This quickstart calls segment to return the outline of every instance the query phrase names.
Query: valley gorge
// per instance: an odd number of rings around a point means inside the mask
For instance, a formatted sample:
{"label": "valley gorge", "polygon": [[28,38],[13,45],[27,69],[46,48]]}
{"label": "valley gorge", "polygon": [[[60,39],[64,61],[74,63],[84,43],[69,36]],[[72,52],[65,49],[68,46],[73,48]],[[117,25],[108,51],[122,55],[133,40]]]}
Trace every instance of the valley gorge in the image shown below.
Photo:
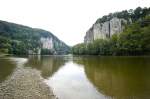
{"label": "valley gorge", "polygon": [[2,53],[10,54],[23,55],[33,54],[44,55],[61,54],[66,54],[69,52],[70,48],[69,46],[64,43],[64,42],[60,40],[54,35],[50,32],[45,30],[34,28],[17,24],[4,21],[0,21],[0,43],[1,41],[0,48],[1,48],[0,51]]}

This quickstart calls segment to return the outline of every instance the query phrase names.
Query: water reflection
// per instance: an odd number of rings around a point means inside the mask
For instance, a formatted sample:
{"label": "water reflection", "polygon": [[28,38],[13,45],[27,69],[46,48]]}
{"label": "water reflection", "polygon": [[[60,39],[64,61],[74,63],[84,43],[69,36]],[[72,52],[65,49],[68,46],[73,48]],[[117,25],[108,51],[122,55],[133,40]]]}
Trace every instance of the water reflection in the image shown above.
{"label": "water reflection", "polygon": [[46,79],[47,78],[53,75],[53,73],[55,73],[63,64],[64,66],[64,63],[68,60],[65,60],[64,56],[29,56],[28,58],[28,62],[24,65],[27,67],[31,67],[36,69],[40,71],[41,71],[41,73],[42,77]]}
{"label": "water reflection", "polygon": [[7,58],[0,57],[0,83],[6,79],[9,75],[11,75],[16,66],[16,64],[14,62]]}
{"label": "water reflection", "polygon": [[127,98],[134,99],[146,99],[150,97],[150,64],[149,57],[75,57],[75,60],[74,60],[76,63],[84,65],[85,72],[88,78],[92,83],[99,91],[101,93],[105,95],[106,96],[110,96],[114,99],[129,99]]}
{"label": "water reflection", "polygon": [[[9,93],[14,97],[20,94],[20,89],[22,93],[21,97],[22,96],[32,95],[37,96],[37,94],[41,94],[41,97],[46,96],[42,93],[50,94],[45,83],[45,82],[54,89],[54,93],[61,99],[149,99],[150,97],[150,57],[109,57],[87,56],[31,56],[27,58],[14,58],[16,57],[8,58],[6,57],[0,58],[0,96],[4,96],[5,94]],[[39,82],[44,81],[44,86],[43,83],[39,90]],[[40,93],[35,94],[35,91]],[[11,94],[13,93],[18,93],[16,94]],[[30,92],[27,91],[30,89]],[[42,75],[42,79],[40,79],[41,77]],[[26,88],[23,90],[22,88]],[[15,98],[18,99],[20,98]]]}
{"label": "water reflection", "polygon": [[53,76],[46,80],[47,84],[52,87],[54,92],[57,96],[60,99],[102,99],[105,97],[102,94],[98,93],[98,92],[92,84],[90,83],[85,74],[84,69],[82,65],[75,64],[75,63],[71,61],[69,62],[68,62],[57,71]]}

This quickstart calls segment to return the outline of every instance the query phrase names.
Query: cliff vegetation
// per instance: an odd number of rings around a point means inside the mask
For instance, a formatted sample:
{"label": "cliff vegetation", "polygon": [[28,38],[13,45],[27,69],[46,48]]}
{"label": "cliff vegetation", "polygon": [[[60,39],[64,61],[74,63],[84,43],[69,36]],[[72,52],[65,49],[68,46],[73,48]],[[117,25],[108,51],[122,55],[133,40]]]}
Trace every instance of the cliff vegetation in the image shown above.
{"label": "cliff vegetation", "polygon": [[[150,55],[150,8],[146,8],[142,9],[143,8],[136,8],[138,9],[127,11],[118,12],[110,15],[115,15],[122,18],[126,19],[132,18],[133,22],[129,24],[126,24],[124,30],[120,33],[114,33],[111,37],[103,39],[97,39],[92,42],[87,43],[83,43],[75,45],[72,49],[72,53],[76,55]],[[100,19],[97,20],[97,22],[102,22],[106,21],[106,16],[105,16]],[[132,11],[132,13],[128,13]]]}
{"label": "cliff vegetation", "polygon": [[[60,40],[50,32],[41,29],[33,28],[21,25],[8,22],[2,21],[0,21],[0,53],[13,54],[21,55],[34,54],[67,54],[69,52],[70,48],[65,43]],[[41,38],[43,38],[48,41],[45,42],[41,42]],[[46,45],[44,48],[43,45]],[[49,40],[50,38],[50,42]],[[44,44],[45,43],[47,44]]]}

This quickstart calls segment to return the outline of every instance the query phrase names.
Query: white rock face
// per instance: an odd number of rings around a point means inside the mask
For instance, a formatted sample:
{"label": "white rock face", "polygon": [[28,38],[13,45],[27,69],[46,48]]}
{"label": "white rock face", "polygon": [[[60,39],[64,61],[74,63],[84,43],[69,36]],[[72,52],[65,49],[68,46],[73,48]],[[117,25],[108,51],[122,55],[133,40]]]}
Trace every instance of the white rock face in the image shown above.
{"label": "white rock face", "polygon": [[123,31],[124,26],[122,26],[122,22],[125,23],[127,22],[123,19],[120,19],[115,17],[115,19],[114,17],[111,21],[110,19],[110,36],[111,36],[116,33],[119,33]]}
{"label": "white rock face", "polygon": [[41,37],[43,38],[41,38],[42,48],[47,49],[53,49],[53,39],[48,37],[48,38]]}
{"label": "white rock face", "polygon": [[[105,34],[107,34],[103,31],[104,27],[103,25],[103,28],[101,23],[97,23],[99,24],[94,24],[93,26],[94,40],[98,39],[99,38],[103,38],[104,39],[105,38]],[[106,25],[106,24],[105,23],[105,25]],[[105,28],[106,28],[106,27],[105,26]]]}
{"label": "white rock face", "polygon": [[84,39],[84,42],[89,43],[93,41],[94,40],[93,29],[91,28],[92,29],[88,29],[90,30],[86,32],[86,35]]}
{"label": "white rock face", "polygon": [[124,27],[122,24],[123,22],[123,24],[127,24],[127,21],[123,19],[120,19],[116,17],[113,18],[109,21],[103,22],[105,23],[96,23],[91,27],[93,28],[90,28],[86,33],[86,37],[85,35],[84,42],[87,43],[88,43],[92,42],[97,39],[103,39],[110,38],[113,34],[122,32]]}

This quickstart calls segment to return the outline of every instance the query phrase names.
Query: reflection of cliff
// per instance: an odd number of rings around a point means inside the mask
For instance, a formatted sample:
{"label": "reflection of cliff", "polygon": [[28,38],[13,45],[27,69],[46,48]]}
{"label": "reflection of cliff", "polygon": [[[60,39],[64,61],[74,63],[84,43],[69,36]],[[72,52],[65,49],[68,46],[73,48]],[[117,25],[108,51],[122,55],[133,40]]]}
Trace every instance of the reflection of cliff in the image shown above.
{"label": "reflection of cliff", "polygon": [[25,65],[25,66],[35,68],[41,71],[42,76],[45,78],[46,78],[50,76],[54,74],[52,73],[55,73],[65,62],[65,61],[62,56],[30,56],[28,61]]}
{"label": "reflection of cliff", "polygon": [[11,75],[16,66],[15,62],[12,62],[10,59],[0,58],[0,82],[4,81],[9,75]]}
{"label": "reflection of cliff", "polygon": [[148,58],[125,57],[117,57],[119,58],[113,57],[94,57],[88,58],[84,57],[79,60],[75,61],[78,63],[84,65],[86,76],[87,74],[87,77],[100,92],[107,96],[110,96],[116,99],[124,99],[131,98],[140,99],[144,97],[149,96],[150,88],[150,63]]}

